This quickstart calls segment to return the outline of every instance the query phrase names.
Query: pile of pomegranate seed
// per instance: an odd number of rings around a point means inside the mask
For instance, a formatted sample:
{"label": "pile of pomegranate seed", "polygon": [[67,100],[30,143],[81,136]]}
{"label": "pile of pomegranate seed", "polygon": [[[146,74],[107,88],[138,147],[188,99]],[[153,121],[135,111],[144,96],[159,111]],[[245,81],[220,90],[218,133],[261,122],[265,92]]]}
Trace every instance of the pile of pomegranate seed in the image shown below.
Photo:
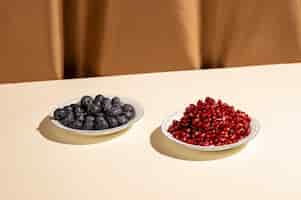
{"label": "pile of pomegranate seed", "polygon": [[204,102],[199,100],[196,105],[190,104],[186,109],[183,116],[180,120],[174,120],[168,129],[168,130],[173,136],[173,137],[186,143],[191,144],[203,146],[217,146],[235,143],[242,139],[250,134],[250,123],[251,119],[247,114],[241,111],[233,109],[234,107],[222,102],[220,99],[216,102],[213,98],[207,97]]}

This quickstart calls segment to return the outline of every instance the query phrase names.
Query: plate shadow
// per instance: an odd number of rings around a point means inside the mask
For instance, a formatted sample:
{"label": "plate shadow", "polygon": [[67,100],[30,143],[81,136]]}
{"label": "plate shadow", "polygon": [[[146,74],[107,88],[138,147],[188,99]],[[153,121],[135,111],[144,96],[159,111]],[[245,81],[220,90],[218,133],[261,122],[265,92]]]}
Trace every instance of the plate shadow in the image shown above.
{"label": "plate shadow", "polygon": [[170,140],[165,136],[163,134],[160,129],[160,127],[157,127],[152,133],[150,137],[150,142],[152,147],[159,153],[166,156],[173,158],[182,160],[195,161],[206,161],[222,159],[228,157],[229,157],[239,152],[243,149],[244,149],[246,145],[242,145],[233,149],[214,152],[204,152],[196,150],[190,149],[186,147],[176,143]]}
{"label": "plate shadow", "polygon": [[37,129],[42,136],[48,140],[52,141],[53,142],[65,144],[80,145],[84,145],[100,143],[112,140],[113,139],[124,134],[127,130],[127,129],[118,132],[113,134],[100,136],[90,136],[78,135],[70,133],[70,131],[66,130],[65,130],[54,125],[51,121],[49,116],[46,116],[40,123],[38,128]]}

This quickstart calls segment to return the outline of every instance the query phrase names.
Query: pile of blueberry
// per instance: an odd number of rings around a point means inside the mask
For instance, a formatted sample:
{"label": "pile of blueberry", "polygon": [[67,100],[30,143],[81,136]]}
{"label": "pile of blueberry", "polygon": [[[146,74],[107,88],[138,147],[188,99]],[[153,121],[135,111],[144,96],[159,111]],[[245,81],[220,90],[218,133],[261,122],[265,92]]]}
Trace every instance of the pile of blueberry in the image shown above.
{"label": "pile of blueberry", "polygon": [[120,126],[126,124],[127,122],[135,117],[135,110],[133,106],[129,104],[125,104],[121,102],[120,98],[116,97],[111,99],[102,95],[97,95],[94,99],[90,96],[83,96],[78,104],[74,104],[68,105],[63,108],[59,108],[54,111],[54,119],[59,121],[63,125],[74,129],[85,130],[100,130],[112,128]]}

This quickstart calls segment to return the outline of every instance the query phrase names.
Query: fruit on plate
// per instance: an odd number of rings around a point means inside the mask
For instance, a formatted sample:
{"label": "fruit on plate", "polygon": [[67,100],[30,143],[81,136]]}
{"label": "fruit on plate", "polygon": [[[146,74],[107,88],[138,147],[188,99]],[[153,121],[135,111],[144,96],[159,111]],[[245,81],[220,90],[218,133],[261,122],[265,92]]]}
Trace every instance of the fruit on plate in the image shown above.
{"label": "fruit on plate", "polygon": [[84,96],[81,98],[79,103],[75,104],[67,105],[62,108],[58,108],[54,111],[53,116],[54,120],[58,121],[63,125],[70,128],[82,130],[102,130],[106,129],[113,128],[126,124],[135,117],[136,113],[134,108],[132,105],[123,103],[119,97],[113,97],[112,99],[99,94],[94,97],[88,96]]}
{"label": "fruit on plate", "polygon": [[180,120],[174,120],[170,126],[169,125],[168,132],[175,138],[183,142],[190,144],[202,146],[218,146],[230,144],[235,143],[249,135],[251,130],[250,124],[251,120],[249,116],[244,112],[237,110],[232,106],[225,103],[220,100],[216,101],[212,98],[206,97],[204,101],[200,100],[195,104],[191,104],[187,106],[184,113]]}

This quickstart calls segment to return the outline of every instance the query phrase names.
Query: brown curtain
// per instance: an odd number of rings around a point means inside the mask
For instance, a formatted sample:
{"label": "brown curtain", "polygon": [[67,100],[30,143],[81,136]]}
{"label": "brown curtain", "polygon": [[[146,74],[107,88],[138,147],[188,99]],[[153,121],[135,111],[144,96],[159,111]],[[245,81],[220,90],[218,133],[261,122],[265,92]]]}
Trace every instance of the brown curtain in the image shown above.
{"label": "brown curtain", "polygon": [[301,61],[301,15],[300,0],[186,0],[155,0],[151,1],[131,0],[12,0],[2,2],[0,9],[0,82],[12,82],[55,79],[121,74],[165,71],[264,64],[297,62]]}

